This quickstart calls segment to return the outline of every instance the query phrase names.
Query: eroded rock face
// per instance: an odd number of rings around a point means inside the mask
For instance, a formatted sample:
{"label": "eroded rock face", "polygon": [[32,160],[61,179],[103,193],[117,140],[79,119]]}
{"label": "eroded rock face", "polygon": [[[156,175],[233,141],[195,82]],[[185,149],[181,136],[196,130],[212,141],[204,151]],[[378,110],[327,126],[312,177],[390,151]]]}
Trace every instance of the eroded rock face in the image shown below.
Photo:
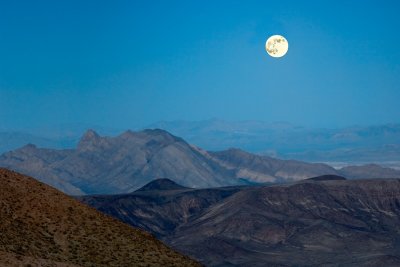
{"label": "eroded rock face", "polygon": [[228,266],[232,265],[247,266],[305,266],[325,264],[335,266],[339,265],[352,266],[399,266],[400,259],[400,180],[394,179],[352,180],[318,178],[285,185],[245,187],[233,187],[214,189],[195,189],[161,190],[137,192],[128,195],[85,197],[83,201],[102,211],[133,225],[140,225],[160,237],[172,246],[210,266]]}

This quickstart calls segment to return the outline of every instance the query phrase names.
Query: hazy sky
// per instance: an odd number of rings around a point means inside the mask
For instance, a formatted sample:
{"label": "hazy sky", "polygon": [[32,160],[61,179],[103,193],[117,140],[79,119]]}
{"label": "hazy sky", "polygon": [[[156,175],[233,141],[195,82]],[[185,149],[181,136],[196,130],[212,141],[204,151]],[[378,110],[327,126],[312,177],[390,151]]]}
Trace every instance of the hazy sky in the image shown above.
{"label": "hazy sky", "polygon": [[[86,123],[123,128],[145,125],[160,120],[200,120],[214,117],[229,120],[243,120],[286,121],[302,125],[332,127],[356,124],[371,124],[391,122],[400,122],[400,34],[399,1],[338,0],[330,1],[138,1],[22,1],[0,1],[0,128],[25,128],[63,123]],[[270,58],[264,50],[266,38],[273,34],[283,34],[289,42],[289,52],[283,59]]]}

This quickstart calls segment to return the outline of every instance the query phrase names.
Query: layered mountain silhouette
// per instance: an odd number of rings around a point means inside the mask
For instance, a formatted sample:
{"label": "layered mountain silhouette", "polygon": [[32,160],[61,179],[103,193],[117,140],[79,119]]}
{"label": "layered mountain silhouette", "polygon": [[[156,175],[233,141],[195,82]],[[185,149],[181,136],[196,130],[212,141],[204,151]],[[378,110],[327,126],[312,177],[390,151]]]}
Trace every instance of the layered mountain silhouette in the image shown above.
{"label": "layered mountain silhouette", "polygon": [[[260,121],[228,121],[217,119],[200,121],[167,121],[151,124],[146,128],[161,128],[183,138],[190,143],[211,151],[222,150],[232,147],[237,147],[253,153],[268,155],[285,159],[295,159],[304,161],[337,163],[340,167],[342,162],[356,164],[371,162],[399,167],[400,149],[400,124],[388,124],[327,129],[304,127],[284,122],[275,122],[271,123]],[[19,132],[0,129],[0,153],[16,149],[26,144],[31,143],[40,147],[64,149],[75,147],[84,131],[89,128],[93,128],[105,135],[116,135],[121,130],[87,124],[65,124],[39,129],[27,129]]]}
{"label": "layered mountain silhouette", "polygon": [[[234,149],[217,152],[209,152],[189,144],[182,139],[162,130],[156,129],[137,132],[127,131],[115,137],[102,137],[92,130],[87,131],[81,139],[76,149],[67,149],[63,150],[39,148],[31,144],[16,150],[5,153],[0,156],[0,166],[15,170],[34,177],[70,195],[97,194],[107,193],[111,194],[132,192],[154,179],[164,177],[172,179],[183,186],[199,188],[257,183],[272,183],[292,181],[328,174],[348,176],[352,178],[366,178],[366,174],[370,175],[370,166],[360,167],[356,169],[346,168],[344,173],[325,164],[314,164],[291,160],[281,160],[265,156],[261,156]],[[375,171],[376,177],[385,178],[400,177],[400,171],[393,170],[389,173],[386,168],[381,172]]]}
{"label": "layered mountain silhouette", "polygon": [[63,150],[41,149],[31,145],[26,146],[20,149],[3,154],[0,160],[0,166],[10,168],[35,177],[70,194],[97,193],[119,193],[132,191],[142,186],[155,178],[164,177],[171,177],[181,184],[196,187],[210,187],[238,183],[229,171],[205,156],[181,139],[161,130],[147,130],[140,132],[127,131],[116,137],[102,137],[90,129],[81,139],[76,149],[70,150]]}
{"label": "layered mountain silhouette", "polygon": [[340,176],[326,175],[284,185],[260,186],[241,186],[207,189],[193,189],[177,187],[172,181],[155,181],[146,186],[149,190],[139,190],[130,194],[111,196],[80,196],[79,200],[132,225],[146,229],[180,251],[195,258],[208,266],[400,266],[400,179],[347,180]]}
{"label": "layered mountain silhouette", "polygon": [[54,189],[29,177],[4,169],[0,169],[0,266],[139,266],[201,266],[192,260],[172,250],[149,234],[141,230],[131,227],[97,211]]}
{"label": "layered mountain silhouette", "polygon": [[149,128],[161,128],[184,138],[189,142],[208,150],[222,150],[228,147],[238,147],[253,153],[272,155],[279,158],[318,162],[366,162],[387,163],[395,161],[399,167],[400,149],[400,124],[388,124],[364,126],[356,126],[340,128],[316,128],[304,127],[284,122],[277,122],[271,123],[260,121],[228,121],[217,119],[200,121],[164,121],[149,125]]}

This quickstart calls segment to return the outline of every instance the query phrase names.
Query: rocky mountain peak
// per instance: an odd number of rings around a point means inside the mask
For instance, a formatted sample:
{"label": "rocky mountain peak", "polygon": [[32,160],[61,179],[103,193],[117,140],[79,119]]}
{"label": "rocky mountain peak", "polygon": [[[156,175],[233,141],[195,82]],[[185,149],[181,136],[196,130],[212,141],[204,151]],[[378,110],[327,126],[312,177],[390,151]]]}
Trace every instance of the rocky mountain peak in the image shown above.
{"label": "rocky mountain peak", "polygon": [[82,139],[91,139],[98,138],[100,137],[97,132],[96,132],[92,129],[88,129],[83,136]]}
{"label": "rocky mountain peak", "polygon": [[135,132],[132,131],[132,130],[128,130],[119,135],[119,137],[125,139],[130,138],[135,136]]}
{"label": "rocky mountain peak", "polygon": [[136,191],[143,191],[162,190],[171,190],[183,189],[187,188],[180,185],[169,179],[165,178],[161,178],[152,181]]}
{"label": "rocky mountain peak", "polygon": [[33,144],[30,143],[26,145],[21,148],[21,149],[26,151],[27,149],[28,151],[37,149],[37,146]]}
{"label": "rocky mountain peak", "polygon": [[100,142],[101,138],[94,130],[90,129],[88,130],[87,130],[80,140],[78,144],[78,150],[82,151],[83,150],[87,150],[94,147],[95,146]]}

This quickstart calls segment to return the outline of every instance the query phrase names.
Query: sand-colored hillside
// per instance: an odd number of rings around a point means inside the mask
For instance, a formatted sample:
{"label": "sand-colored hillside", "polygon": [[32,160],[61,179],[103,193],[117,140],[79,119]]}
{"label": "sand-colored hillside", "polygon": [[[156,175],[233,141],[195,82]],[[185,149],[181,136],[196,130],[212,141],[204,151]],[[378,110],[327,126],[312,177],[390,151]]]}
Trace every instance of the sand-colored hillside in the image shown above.
{"label": "sand-colored hillside", "polygon": [[107,216],[34,179],[5,169],[0,169],[0,251],[4,257],[0,257],[0,266],[18,266],[20,262],[34,266],[116,266],[120,267],[127,266],[199,266],[196,262],[172,250],[146,232],[131,227]]}

